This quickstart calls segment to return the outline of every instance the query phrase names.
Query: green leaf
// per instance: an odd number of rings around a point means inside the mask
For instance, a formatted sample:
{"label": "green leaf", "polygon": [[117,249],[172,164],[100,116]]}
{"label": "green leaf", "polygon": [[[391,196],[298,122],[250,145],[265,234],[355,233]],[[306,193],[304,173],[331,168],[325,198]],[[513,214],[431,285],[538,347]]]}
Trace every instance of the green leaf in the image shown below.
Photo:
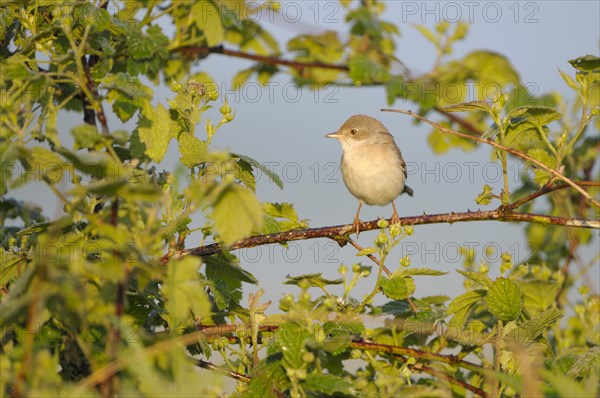
{"label": "green leaf", "polygon": [[437,47],[438,47],[439,43],[439,40],[435,33],[425,26],[420,24],[413,24],[414,27],[429,41]]}
{"label": "green leaf", "polygon": [[275,343],[280,347],[283,354],[282,364],[287,369],[301,369],[304,365],[303,355],[306,351],[305,342],[312,337],[310,332],[299,325],[295,323],[282,323],[276,333]]}
{"label": "green leaf", "polygon": [[409,297],[415,292],[416,288],[414,281],[411,277],[402,277],[392,276],[390,279],[383,277],[380,278],[379,283],[384,295],[391,299],[397,300],[401,300],[405,299]]}
{"label": "green leaf", "polygon": [[543,311],[553,305],[557,293],[560,287],[560,285],[554,282],[536,281],[524,282],[520,281],[518,283],[524,297],[524,307],[530,312],[538,312]]}
{"label": "green leaf", "polygon": [[565,72],[559,69],[559,72],[561,76],[565,82],[571,89],[577,93],[579,93],[581,90],[580,86],[577,83],[574,79]]}
{"label": "green leaf", "polygon": [[[551,155],[544,149],[538,148],[533,148],[535,149],[530,149],[527,153],[529,156],[539,161],[547,166],[552,169],[554,169],[556,164],[556,159]],[[534,181],[541,186],[547,183],[552,176],[548,171],[544,170],[533,164],[534,170]]]}
{"label": "green leaf", "polygon": [[448,314],[453,314],[460,310],[468,307],[469,308],[479,301],[480,299],[484,297],[486,291],[479,289],[480,290],[475,290],[464,293],[458,296],[449,303],[447,311]]}
{"label": "green leaf", "polygon": [[231,87],[236,90],[240,90],[242,87],[248,80],[254,71],[253,67],[245,69],[244,69],[235,74],[232,80]]}
{"label": "green leaf", "polygon": [[562,318],[562,313],[559,309],[551,308],[538,314],[533,318],[527,321],[517,329],[512,337],[515,338],[515,341],[521,344],[528,344],[536,339],[540,336],[550,327],[555,324],[558,320]]}
{"label": "green leaf", "polygon": [[477,272],[467,271],[457,270],[457,272],[466,277],[488,288],[492,287],[492,286],[494,282],[485,274]]}
{"label": "green leaf", "polygon": [[195,3],[192,7],[191,13],[194,17],[197,27],[203,31],[208,46],[214,46],[219,44],[225,40],[225,31],[223,27],[219,8],[211,1],[201,1]]}
{"label": "green leaf", "polygon": [[247,163],[253,167],[259,170],[269,177],[270,181],[275,183],[280,189],[283,189],[283,183],[279,176],[271,170],[263,165],[259,162],[252,158],[251,157],[235,153],[231,153],[232,156],[240,159]]}
{"label": "green leaf", "polygon": [[523,300],[522,293],[516,283],[509,279],[501,277],[496,280],[488,291],[486,298],[486,302],[489,308],[489,311],[497,318],[503,321],[508,321],[515,320],[521,312]]}
{"label": "green leaf", "polygon": [[253,173],[252,172],[252,168],[250,164],[239,158],[238,161],[234,163],[235,167],[235,173],[236,179],[243,183],[247,187],[253,192],[257,191],[256,190],[256,181]]}
{"label": "green leaf", "polygon": [[338,394],[353,395],[354,390],[351,384],[342,378],[331,374],[315,373],[309,373],[303,383],[303,387],[307,389],[321,394],[332,395]]}
{"label": "green leaf", "polygon": [[582,57],[579,57],[568,61],[573,67],[581,71],[594,71],[600,69],[600,58],[594,55],[589,54]]}
{"label": "green leaf", "polygon": [[220,238],[225,245],[229,245],[237,241],[250,235],[253,231],[261,229],[263,224],[263,213],[262,206],[251,191],[236,184],[230,184],[219,196],[214,204],[214,209],[210,216],[213,219]]}
{"label": "green leaf", "polygon": [[362,55],[357,55],[349,59],[348,63],[349,69],[349,75],[356,84],[366,84],[376,82],[386,82],[389,78],[389,71],[381,65],[372,60],[366,56]]}
{"label": "green leaf", "polygon": [[482,193],[479,194],[475,200],[477,204],[484,205],[488,205],[491,203],[492,199],[496,197],[496,196],[492,191],[492,187],[488,186],[490,185],[485,184]]}
{"label": "green leaf", "polygon": [[526,115],[523,121],[532,123],[538,126],[543,126],[548,124],[554,121],[561,119],[561,114],[557,112],[555,108],[546,106],[525,106],[513,108],[506,116],[510,119],[523,117],[523,115]]}
{"label": "green leaf", "polygon": [[288,203],[272,203],[266,202],[262,204],[265,212],[265,220],[263,232],[266,234],[292,230],[294,229],[307,228],[309,224],[304,220],[299,220],[296,212],[292,204]]}
{"label": "green leaf", "polygon": [[170,141],[173,137],[177,127],[175,122],[171,118],[168,110],[160,103],[156,108],[152,109],[149,105],[144,107],[144,113],[140,117],[137,130],[140,141],[146,145],[145,154],[158,163],[161,161],[166,153]]}
{"label": "green leaf", "polygon": [[125,122],[131,119],[136,112],[145,106],[150,110],[150,102],[153,93],[151,89],[145,85],[137,78],[124,73],[119,73],[115,74],[110,74],[105,76],[102,81],[102,87],[108,90],[107,95],[107,99],[112,105],[112,110],[121,121]]}
{"label": "green leaf", "polygon": [[585,354],[579,356],[576,361],[567,372],[567,375],[573,377],[588,377],[589,373],[595,372],[596,374],[600,373],[600,347],[595,346],[590,348]]}
{"label": "green leaf", "polygon": [[86,148],[92,149],[101,142],[103,138],[96,127],[92,125],[88,124],[83,124],[75,127],[70,130],[71,134],[74,138],[75,144],[75,149]]}
{"label": "green leaf", "polygon": [[454,314],[449,323],[450,324],[456,327],[462,328],[467,320],[471,309],[485,296],[485,290],[473,290],[458,296],[448,304],[447,312],[449,315]]}
{"label": "green leaf", "polygon": [[492,107],[488,102],[484,101],[472,101],[449,106],[442,108],[447,112],[462,112],[481,111],[485,112],[491,115],[492,113]]}
{"label": "green leaf", "polygon": [[417,275],[436,276],[446,275],[449,272],[438,271],[440,270],[435,270],[427,268],[417,268],[403,267],[395,271],[393,275],[395,276],[402,277],[413,276]]}
{"label": "green leaf", "polygon": [[[469,77],[477,81],[478,85],[476,86],[477,98],[481,100],[486,100],[509,85],[515,85],[520,82],[519,75],[506,57],[494,52],[482,50],[477,50],[467,54],[459,65]],[[495,93],[492,89],[496,88]]]}
{"label": "green leaf", "polygon": [[210,316],[211,310],[211,306],[206,295],[200,285],[198,270],[201,264],[200,258],[192,256],[187,256],[176,260],[171,260],[168,266],[168,278],[161,289],[164,293],[166,302],[166,307],[171,328],[175,329],[185,324],[186,319],[191,319],[190,308],[196,319],[205,319]]}
{"label": "green leaf", "polygon": [[207,143],[188,133],[183,133],[178,137],[179,151],[181,154],[180,163],[189,168],[197,166],[206,161],[207,151]]}
{"label": "green leaf", "polygon": [[328,279],[322,277],[322,273],[316,273],[314,274],[307,274],[294,277],[286,276],[285,284],[291,285],[295,285],[299,286],[305,283],[312,287],[323,287],[329,285],[339,285],[343,283],[343,279],[328,280]]}

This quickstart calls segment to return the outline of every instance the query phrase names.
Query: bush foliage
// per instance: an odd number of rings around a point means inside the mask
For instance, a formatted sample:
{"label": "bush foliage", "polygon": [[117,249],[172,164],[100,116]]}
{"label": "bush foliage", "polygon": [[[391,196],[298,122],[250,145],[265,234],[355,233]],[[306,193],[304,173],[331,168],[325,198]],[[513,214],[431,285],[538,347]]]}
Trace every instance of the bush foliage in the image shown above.
{"label": "bush foliage", "polygon": [[[286,42],[288,59],[283,59],[281,44],[254,15],[259,12],[277,13],[278,3],[246,4],[242,1],[57,1],[2,2],[0,9],[0,78],[1,219],[0,390],[5,396],[135,396],[206,396],[224,393],[223,376],[237,380],[236,396],[519,396],[596,396],[600,371],[600,300],[570,268],[580,248],[591,243],[598,218],[598,119],[600,95],[600,59],[589,55],[570,61],[571,67],[559,72],[576,97],[571,105],[558,93],[532,95],[509,60],[500,54],[482,49],[454,58],[451,46],[468,35],[468,23],[416,27],[432,44],[437,57],[430,71],[417,77],[397,66],[398,26],[382,18],[382,1],[339,1],[345,16],[344,37],[334,31],[299,35]],[[329,280],[319,274],[297,275],[283,282],[297,287],[297,294],[284,295],[275,314],[267,316],[261,290],[244,298],[242,285],[259,283],[227,248],[247,237],[308,228],[290,203],[261,203],[255,195],[257,172],[267,173],[278,186],[282,181],[254,158],[213,148],[211,140],[225,124],[234,123],[235,111],[220,94],[208,73],[196,71],[204,60],[235,47],[234,55],[252,59],[252,66],[232,76],[232,84],[242,85],[252,78],[265,85],[276,74],[285,74],[299,86],[317,87],[324,84],[385,85],[388,103],[410,100],[421,116],[438,121],[428,137],[431,147],[440,154],[452,148],[471,150],[490,140],[492,157],[504,168],[504,187],[500,193],[485,185],[476,200],[480,204],[498,203],[498,220],[521,212],[528,241],[539,249],[521,264],[504,252],[499,278],[488,277],[489,264],[479,264],[465,251],[464,292],[455,298],[439,295],[414,298],[416,284],[446,273],[411,266],[408,256],[397,265],[386,262],[389,253],[419,226],[379,223],[372,247],[359,249],[357,264],[339,267],[339,279]],[[15,200],[14,193],[26,184],[43,184],[62,204],[60,215],[50,218],[42,208],[46,199]],[[194,256],[187,251],[189,234],[200,231],[204,241],[221,243],[217,254]],[[535,172],[523,175],[520,186],[508,186],[507,158],[514,155]],[[186,177],[155,168],[175,142]],[[460,97],[439,87],[476,83],[475,98]],[[66,132],[61,120],[67,111],[80,113],[81,123]],[[362,299],[353,294],[357,281],[368,277],[373,291]],[[172,92],[166,102],[158,103],[152,87],[166,83]],[[206,216],[206,225],[192,225],[191,216],[200,211]],[[377,328],[366,325],[367,315],[384,321]],[[219,108],[218,121],[205,116],[210,107]],[[343,285],[343,296],[331,295],[328,288]],[[387,298],[383,306],[372,303],[375,296]],[[122,126],[128,121],[136,122],[132,132]],[[331,238],[344,242],[348,232]],[[478,142],[451,132],[481,138]],[[587,267],[598,267],[597,258]]]}

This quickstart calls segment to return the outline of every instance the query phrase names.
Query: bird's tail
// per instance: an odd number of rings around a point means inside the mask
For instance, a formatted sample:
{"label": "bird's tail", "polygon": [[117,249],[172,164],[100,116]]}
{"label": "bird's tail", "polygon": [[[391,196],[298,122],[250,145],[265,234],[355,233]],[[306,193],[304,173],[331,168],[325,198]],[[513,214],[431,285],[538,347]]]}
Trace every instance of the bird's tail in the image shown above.
{"label": "bird's tail", "polygon": [[414,193],[413,189],[405,185],[403,191],[400,193],[405,193],[412,197]]}

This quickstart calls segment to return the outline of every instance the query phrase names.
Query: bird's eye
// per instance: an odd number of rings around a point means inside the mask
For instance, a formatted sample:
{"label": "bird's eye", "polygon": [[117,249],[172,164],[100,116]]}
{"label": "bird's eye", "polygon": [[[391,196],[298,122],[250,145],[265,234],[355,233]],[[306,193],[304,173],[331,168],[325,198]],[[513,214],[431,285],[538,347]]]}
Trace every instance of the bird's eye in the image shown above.
{"label": "bird's eye", "polygon": [[352,129],[351,128],[350,133],[352,136],[356,135],[358,131],[356,130],[358,129]]}

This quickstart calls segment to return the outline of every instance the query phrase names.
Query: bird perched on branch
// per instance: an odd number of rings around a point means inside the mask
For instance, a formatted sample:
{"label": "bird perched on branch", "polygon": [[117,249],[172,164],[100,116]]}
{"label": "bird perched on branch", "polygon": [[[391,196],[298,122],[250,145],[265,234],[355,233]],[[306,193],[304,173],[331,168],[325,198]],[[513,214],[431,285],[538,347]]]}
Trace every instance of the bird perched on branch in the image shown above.
{"label": "bird perched on branch", "polygon": [[359,205],[353,223],[358,236],[360,223],[359,214],[363,204],[385,206],[391,202],[394,211],[391,220],[392,224],[400,221],[394,201],[402,192],[412,196],[414,191],[404,184],[407,176],[405,163],[400,150],[396,144],[393,137],[382,123],[376,119],[365,115],[352,115],[336,132],[325,135],[329,138],[335,138],[340,141],[343,152],[340,165],[344,182],[349,192],[359,200]]}

